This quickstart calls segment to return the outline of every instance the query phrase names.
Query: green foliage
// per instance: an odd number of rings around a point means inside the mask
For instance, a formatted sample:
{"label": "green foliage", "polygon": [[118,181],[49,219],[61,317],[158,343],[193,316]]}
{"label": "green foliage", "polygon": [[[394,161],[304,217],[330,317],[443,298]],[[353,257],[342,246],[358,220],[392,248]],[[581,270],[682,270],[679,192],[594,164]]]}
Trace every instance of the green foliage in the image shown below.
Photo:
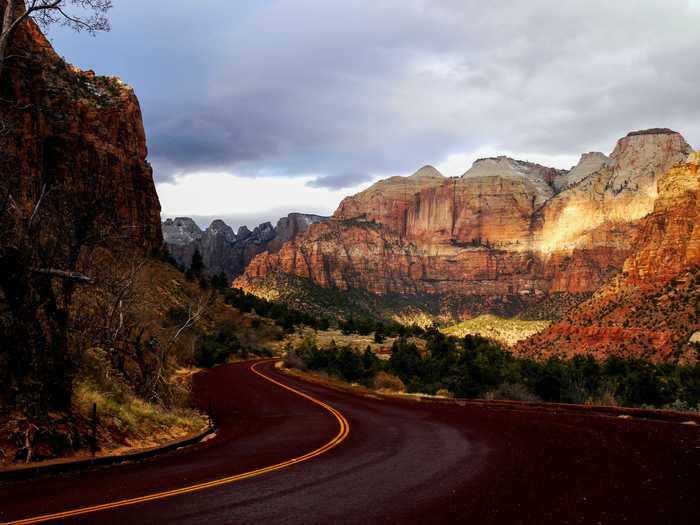
{"label": "green foliage", "polygon": [[329,329],[330,325],[330,321],[326,318],[318,318],[300,311],[290,308],[284,304],[271,302],[235,288],[228,288],[223,290],[225,302],[230,305],[244,312],[250,312],[254,311],[260,316],[274,319],[276,324],[288,332],[292,332],[296,326],[305,325],[315,329],[325,331]]}
{"label": "green foliage", "polygon": [[192,258],[190,268],[192,275],[197,277],[201,276],[205,268],[202,256],[198,249],[195,249]]}
{"label": "green foliage", "polygon": [[227,288],[229,284],[229,281],[224,273],[225,272],[220,272],[220,273],[211,277],[211,284],[212,288],[221,290]]}
{"label": "green foliage", "polygon": [[297,356],[305,365],[291,364],[297,368],[307,368],[313,370],[323,371],[349,382],[357,382],[368,385],[373,381],[374,377],[381,369],[381,362],[368,346],[362,354],[354,348],[349,346],[338,347],[333,340],[326,348],[319,348],[313,338],[307,337],[294,349],[288,349],[286,360],[292,363],[296,363]]}
{"label": "green foliage", "polygon": [[232,357],[246,358],[251,355],[262,356],[271,356],[269,351],[261,350],[254,348],[247,348],[242,345],[237,335],[237,327],[231,320],[225,320],[218,323],[213,333],[200,338],[195,351],[195,361],[198,366],[207,368],[228,362]]}
{"label": "green foliage", "polygon": [[375,342],[379,343],[383,342],[386,337],[409,336],[420,336],[424,334],[424,329],[417,325],[408,326],[394,321],[388,321],[376,320],[369,318],[356,318],[351,316],[346,319],[339,321],[339,327],[344,335],[356,334],[363,335],[368,335],[374,332],[375,336]]}
{"label": "green foliage", "polygon": [[349,347],[338,348],[334,343],[320,350],[313,339],[305,339],[295,351],[299,359],[310,369],[323,371],[349,381],[372,385],[379,374],[390,374],[399,378],[409,391],[433,394],[446,391],[459,397],[534,400],[569,403],[618,404],[629,406],[680,407],[700,407],[700,365],[656,364],[644,360],[613,357],[601,362],[588,355],[577,356],[570,360],[551,358],[545,361],[517,358],[493,341],[479,336],[467,335],[462,340],[443,334],[434,326],[425,333],[426,346],[424,351],[419,350],[415,342],[405,336],[397,337],[392,346],[392,355],[388,362],[380,361],[369,348],[362,354]]}

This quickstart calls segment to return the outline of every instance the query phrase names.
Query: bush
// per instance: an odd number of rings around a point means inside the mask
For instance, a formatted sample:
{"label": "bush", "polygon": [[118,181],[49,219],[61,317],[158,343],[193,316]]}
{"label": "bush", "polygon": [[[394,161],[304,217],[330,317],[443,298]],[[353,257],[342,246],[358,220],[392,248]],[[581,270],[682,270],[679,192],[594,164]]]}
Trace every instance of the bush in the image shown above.
{"label": "bush", "polygon": [[491,390],[485,394],[484,398],[488,400],[503,400],[526,401],[539,401],[539,398],[529,390],[527,386],[519,383],[514,384],[510,383],[504,383]]}
{"label": "bush", "polygon": [[303,360],[293,349],[289,349],[284,356],[283,363],[286,368],[304,370],[308,369],[307,368],[306,364]]}
{"label": "bush", "polygon": [[403,382],[398,376],[385,372],[380,372],[375,375],[373,386],[378,390],[383,390],[395,392],[406,392],[406,387]]}

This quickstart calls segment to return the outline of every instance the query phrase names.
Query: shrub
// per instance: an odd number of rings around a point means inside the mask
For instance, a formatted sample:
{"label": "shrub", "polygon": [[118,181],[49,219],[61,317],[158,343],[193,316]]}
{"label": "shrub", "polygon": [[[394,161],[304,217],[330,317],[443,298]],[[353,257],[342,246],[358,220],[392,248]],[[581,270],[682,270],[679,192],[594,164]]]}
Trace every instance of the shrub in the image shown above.
{"label": "shrub", "polygon": [[374,389],[398,392],[405,392],[406,388],[402,380],[398,376],[385,372],[379,372],[374,379]]}
{"label": "shrub", "polygon": [[292,368],[302,370],[306,370],[307,366],[303,359],[292,349],[289,349],[284,356],[283,363],[286,368]]}
{"label": "shrub", "polygon": [[531,392],[527,386],[520,383],[504,383],[491,390],[485,394],[484,398],[488,400],[504,400],[527,401],[539,401],[539,398],[535,394]]}

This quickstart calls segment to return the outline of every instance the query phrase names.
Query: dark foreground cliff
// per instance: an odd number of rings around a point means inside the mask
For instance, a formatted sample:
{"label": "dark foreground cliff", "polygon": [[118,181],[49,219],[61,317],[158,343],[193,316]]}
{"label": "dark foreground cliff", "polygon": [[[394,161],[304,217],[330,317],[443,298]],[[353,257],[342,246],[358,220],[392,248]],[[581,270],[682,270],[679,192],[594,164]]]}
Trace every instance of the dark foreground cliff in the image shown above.
{"label": "dark foreground cliff", "polygon": [[70,361],[68,329],[72,296],[82,281],[68,275],[77,271],[91,250],[104,245],[141,254],[160,247],[162,239],[159,217],[160,207],[149,164],[140,107],[132,89],[115,78],[96,77],[92,72],[82,72],[59,58],[32,20],[24,21],[16,32],[7,55],[17,55],[16,59],[8,60],[0,82],[1,157],[0,218],[0,300],[2,304],[2,341],[0,353],[0,403],[27,407],[42,412],[51,409],[66,409],[70,401],[72,366]]}
{"label": "dark foreground cliff", "polygon": [[200,429],[205,422],[199,414],[187,411],[187,386],[171,380],[176,365],[183,360],[175,321],[168,322],[168,310],[204,303],[205,299],[196,286],[178,285],[178,272],[154,258],[162,244],[159,203],[149,162],[141,113],[135,92],[117,78],[100,77],[73,67],[59,57],[31,19],[24,21],[16,31],[0,81],[0,351],[0,463],[41,459],[86,449],[90,426],[86,418],[95,402],[100,416],[100,447],[131,446],[139,439],[171,439],[181,433]]}

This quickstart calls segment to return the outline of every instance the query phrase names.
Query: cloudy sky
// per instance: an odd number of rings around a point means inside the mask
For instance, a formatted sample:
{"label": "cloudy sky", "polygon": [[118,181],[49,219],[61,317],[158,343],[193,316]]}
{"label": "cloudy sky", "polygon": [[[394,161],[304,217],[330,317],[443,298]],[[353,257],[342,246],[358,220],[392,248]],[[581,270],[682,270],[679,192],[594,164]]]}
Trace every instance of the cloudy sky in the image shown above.
{"label": "cloudy sky", "polygon": [[383,176],[409,174],[424,164],[434,164],[447,175],[461,175],[475,158],[501,153],[558,167],[570,167],[585,150],[611,151],[616,139],[635,129],[666,126],[680,131],[693,146],[700,147],[700,0],[493,0],[202,0],[114,0],[112,32],[91,37],[54,28],[49,35],[60,54],[82,68],[119,76],[134,87],[142,105],[163,216],[190,215],[207,224],[211,217],[226,217],[234,226],[276,218],[290,211],[331,213],[342,197]]}

